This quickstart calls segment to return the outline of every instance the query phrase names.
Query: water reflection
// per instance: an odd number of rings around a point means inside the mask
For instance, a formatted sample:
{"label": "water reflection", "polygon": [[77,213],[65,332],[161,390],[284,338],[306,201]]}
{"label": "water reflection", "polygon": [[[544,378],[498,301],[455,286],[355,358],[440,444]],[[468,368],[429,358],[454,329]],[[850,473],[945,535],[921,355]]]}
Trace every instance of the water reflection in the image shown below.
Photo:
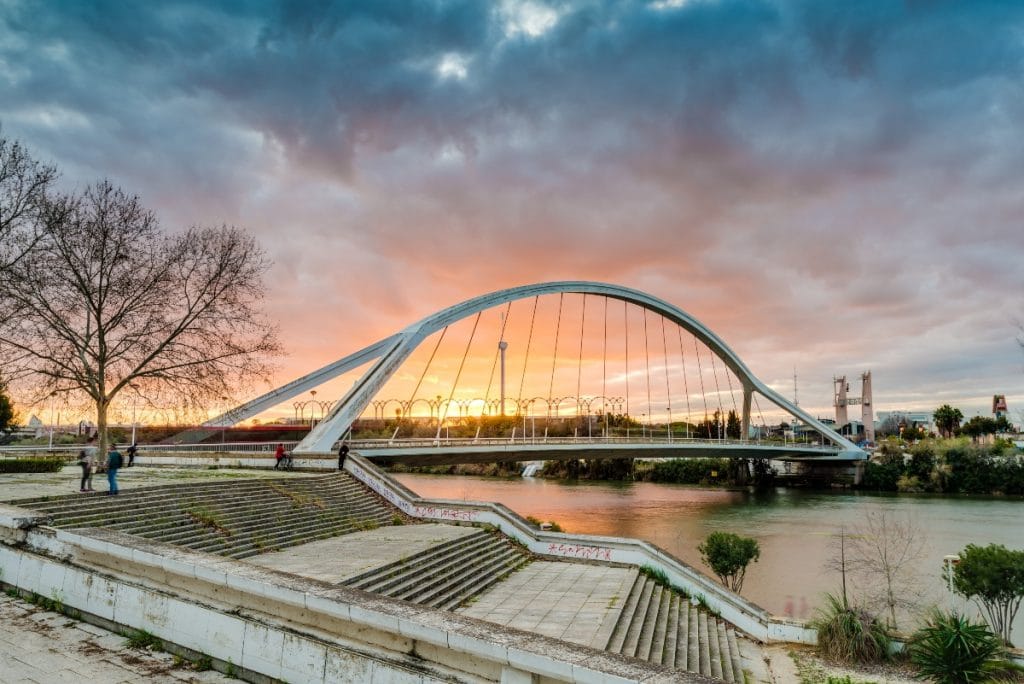
{"label": "water reflection", "polygon": [[[703,569],[696,546],[710,531],[721,530],[756,537],[761,547],[761,559],[748,570],[743,592],[747,598],[777,614],[810,617],[825,591],[839,591],[839,574],[825,569],[826,561],[835,554],[831,544],[841,528],[861,526],[868,512],[877,511],[917,520],[927,536],[927,552],[916,567],[921,586],[930,602],[948,607],[952,603],[941,577],[942,556],[959,551],[968,544],[1000,543],[1012,548],[1024,547],[1020,524],[1024,502],[1011,499],[946,498],[926,495],[879,495],[844,492],[812,492],[788,489],[754,492],[647,483],[562,482],[523,478],[501,479],[401,474],[395,477],[424,497],[501,502],[521,515],[558,522],[567,532],[644,538],[693,566]],[[1017,617],[1015,633],[1020,635],[1024,616]]]}

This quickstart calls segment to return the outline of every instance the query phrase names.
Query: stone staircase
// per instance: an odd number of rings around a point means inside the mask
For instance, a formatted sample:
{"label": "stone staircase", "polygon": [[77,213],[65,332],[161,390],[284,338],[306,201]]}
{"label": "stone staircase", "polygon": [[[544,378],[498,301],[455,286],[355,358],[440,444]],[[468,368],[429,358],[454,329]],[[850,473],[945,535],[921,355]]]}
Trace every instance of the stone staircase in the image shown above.
{"label": "stone staircase", "polygon": [[21,500],[17,504],[51,515],[55,527],[102,527],[195,550],[240,559],[266,552],[393,523],[398,513],[345,472],[326,476],[181,484],[125,491],[116,497],[75,495]]}
{"label": "stone staircase", "polygon": [[698,605],[694,606],[687,597],[664,587],[641,573],[633,584],[605,650],[730,682],[744,683],[742,660],[735,630],[729,625]]}
{"label": "stone staircase", "polygon": [[495,584],[530,560],[527,553],[501,536],[481,530],[474,533],[428,549],[347,579],[344,583],[351,587],[443,610],[451,610]]}

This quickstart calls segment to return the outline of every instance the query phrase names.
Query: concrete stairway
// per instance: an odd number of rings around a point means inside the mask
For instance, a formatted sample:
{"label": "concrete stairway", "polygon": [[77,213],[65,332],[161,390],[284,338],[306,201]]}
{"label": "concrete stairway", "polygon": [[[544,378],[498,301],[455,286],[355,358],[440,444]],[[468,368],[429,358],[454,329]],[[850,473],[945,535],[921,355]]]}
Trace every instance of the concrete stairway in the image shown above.
{"label": "concrete stairway", "polygon": [[723,680],[729,682],[745,682],[736,630],[701,607],[692,605],[689,599],[641,574],[633,584],[608,643],[606,650]]}
{"label": "concrete stairway", "polygon": [[126,491],[116,497],[78,495],[20,500],[19,505],[52,515],[55,527],[103,527],[204,552],[239,558],[392,523],[398,512],[384,503],[346,472],[319,477],[293,477],[269,480],[241,480],[173,485]]}
{"label": "concrete stairway", "polygon": [[348,579],[344,583],[352,587],[444,610],[451,610],[470,598],[479,594],[530,560],[526,553],[503,537],[481,530],[472,534],[433,547]]}

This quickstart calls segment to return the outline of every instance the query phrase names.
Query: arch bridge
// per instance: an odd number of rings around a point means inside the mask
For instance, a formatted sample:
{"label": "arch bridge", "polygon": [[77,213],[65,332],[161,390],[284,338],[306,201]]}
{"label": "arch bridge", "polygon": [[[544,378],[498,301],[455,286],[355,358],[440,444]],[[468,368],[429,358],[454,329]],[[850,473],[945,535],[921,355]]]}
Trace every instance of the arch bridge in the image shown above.
{"label": "arch bridge", "polygon": [[[868,458],[863,450],[759,380],[721,338],[685,310],[647,293],[618,285],[583,281],[558,281],[517,287],[486,294],[443,309],[383,339],[205,422],[208,427],[230,426],[316,389],[334,378],[365,366],[365,370],[340,399],[317,401],[322,418],[294,450],[297,455],[330,453],[338,441],[349,437],[364,456],[385,462],[444,463],[544,459],[698,456],[856,461]],[[438,381],[426,398],[425,380],[449,329],[473,325],[452,382],[440,394]],[[494,360],[484,394],[463,373],[478,333],[483,338],[482,315],[496,312]],[[400,400],[382,391],[415,352],[429,340],[437,341],[411,395]],[[521,323],[514,365],[523,372],[510,383],[519,394],[509,397],[506,391],[506,338],[514,335],[510,320],[513,305],[532,314]],[[385,424],[393,410],[398,427],[387,438],[362,439],[350,432],[357,419]],[[773,434],[763,416],[761,399],[768,411],[782,416],[779,425],[802,425],[803,441]],[[532,395],[526,383],[544,384],[549,361],[539,350],[544,333],[555,331],[546,396]],[[603,355],[584,355],[588,321],[592,330],[603,328]],[[537,418],[548,427],[569,417],[575,426],[572,435],[537,434]],[[481,437],[479,424],[502,417],[511,434]],[[558,299],[555,325],[538,324],[538,305]],[[579,296],[579,340],[569,338],[570,323],[576,328],[567,304]],[[476,435],[450,438],[449,426],[463,427],[478,420]],[[555,377],[574,368],[577,376],[555,390]],[[499,355],[501,360],[501,394],[491,395]],[[398,436],[404,424],[419,428],[420,435]],[[423,437],[424,426],[436,425],[436,433]],[[639,336],[636,310],[642,320],[642,341]],[[608,332],[618,324],[622,334]],[[616,368],[608,376],[609,359]]]}

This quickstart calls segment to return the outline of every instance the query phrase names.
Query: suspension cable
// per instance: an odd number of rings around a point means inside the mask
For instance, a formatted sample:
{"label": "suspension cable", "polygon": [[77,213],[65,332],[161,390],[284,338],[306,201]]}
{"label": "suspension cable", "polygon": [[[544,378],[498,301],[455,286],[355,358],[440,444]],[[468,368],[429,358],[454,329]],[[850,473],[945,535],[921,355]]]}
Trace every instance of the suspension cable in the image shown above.
{"label": "suspension cable", "polygon": [[643,307],[644,338],[646,374],[647,402],[647,412],[649,416],[649,420],[653,422],[650,379],[649,350],[647,320],[647,309]]}
{"label": "suspension cable", "polygon": [[665,322],[665,317],[661,315],[661,320],[664,361],[664,365],[666,389],[666,393],[668,408],[669,431],[671,435],[671,415],[672,405],[668,365],[668,357]]}
{"label": "suspension cable", "polygon": [[767,434],[767,425],[759,405],[756,394],[754,394],[753,397],[754,402],[761,420],[762,428],[763,426],[766,436]]}
{"label": "suspension cable", "polygon": [[733,404],[733,410],[739,415],[740,412],[737,404],[731,381],[731,375],[727,366],[724,370],[727,380],[730,392],[730,396]]}
{"label": "suspension cable", "polygon": [[722,400],[720,387],[717,375],[717,371],[715,361],[715,355],[709,348],[714,379],[716,388],[716,393],[718,401],[718,408],[719,420],[725,422],[725,417],[723,414]]}
{"label": "suspension cable", "polygon": [[449,326],[445,326],[440,335],[419,379],[417,382],[409,401],[407,405],[411,416],[413,402],[437,352],[439,347],[445,336]]}
{"label": "suspension cable", "polygon": [[583,292],[581,323],[581,330],[579,350],[578,365],[577,390],[576,399],[577,419],[581,414],[580,398],[581,388],[582,366],[583,345],[585,330],[586,298],[587,294]]}
{"label": "suspension cable", "polygon": [[523,392],[528,362],[529,354],[532,342],[532,338],[539,297],[538,294],[535,298],[532,312],[528,338],[524,360],[520,386],[518,396],[517,405],[521,407],[522,405]]}
{"label": "suspension cable", "polygon": [[497,366],[500,353],[500,342],[504,339],[504,335],[509,318],[512,301],[507,303],[505,315],[502,317],[502,321],[498,344],[495,348],[495,352],[487,387],[484,398],[484,403],[481,412],[481,417],[487,408],[489,399],[489,392],[492,387],[495,373]]}
{"label": "suspension cable", "polygon": [[708,431],[708,438],[711,438],[710,424],[708,422],[708,409],[703,378],[703,374],[697,342],[696,336],[694,336],[694,345],[698,368],[698,374],[700,381],[702,397],[704,405],[704,424]]}
{"label": "suspension cable", "polygon": [[[437,435],[439,437],[442,424],[447,419],[449,408],[465,365],[466,359],[470,350],[482,314],[481,310],[476,316],[471,334],[462,358],[448,398],[445,407],[444,416],[439,418]],[[439,409],[439,417],[440,415],[440,407]]]}
{"label": "suspension cable", "polygon": [[691,418],[691,409],[688,388],[688,383],[686,374],[685,357],[682,337],[681,335],[682,327],[677,325],[678,339],[679,343],[681,362],[681,370],[684,382],[684,390],[686,398],[687,412],[687,437],[689,437],[689,430]]}
{"label": "suspension cable", "polygon": [[608,429],[607,406],[607,323],[608,297],[603,297],[604,303],[603,326],[603,343],[602,366],[602,410],[605,426],[605,435],[607,438]]}
{"label": "suspension cable", "polygon": [[625,349],[625,385],[626,391],[625,414],[627,418],[626,427],[627,425],[627,437],[629,430],[629,426],[632,419],[630,412],[629,374],[629,362],[628,303],[623,299],[624,311]]}
{"label": "suspension cable", "polygon": [[[557,360],[557,352],[560,329],[560,325],[564,295],[564,293],[560,293],[558,315],[556,325],[556,334],[554,344],[551,375],[550,377],[548,397],[550,408],[550,401],[553,397],[553,386],[555,371]],[[556,406],[556,414],[557,416],[559,406]]]}

